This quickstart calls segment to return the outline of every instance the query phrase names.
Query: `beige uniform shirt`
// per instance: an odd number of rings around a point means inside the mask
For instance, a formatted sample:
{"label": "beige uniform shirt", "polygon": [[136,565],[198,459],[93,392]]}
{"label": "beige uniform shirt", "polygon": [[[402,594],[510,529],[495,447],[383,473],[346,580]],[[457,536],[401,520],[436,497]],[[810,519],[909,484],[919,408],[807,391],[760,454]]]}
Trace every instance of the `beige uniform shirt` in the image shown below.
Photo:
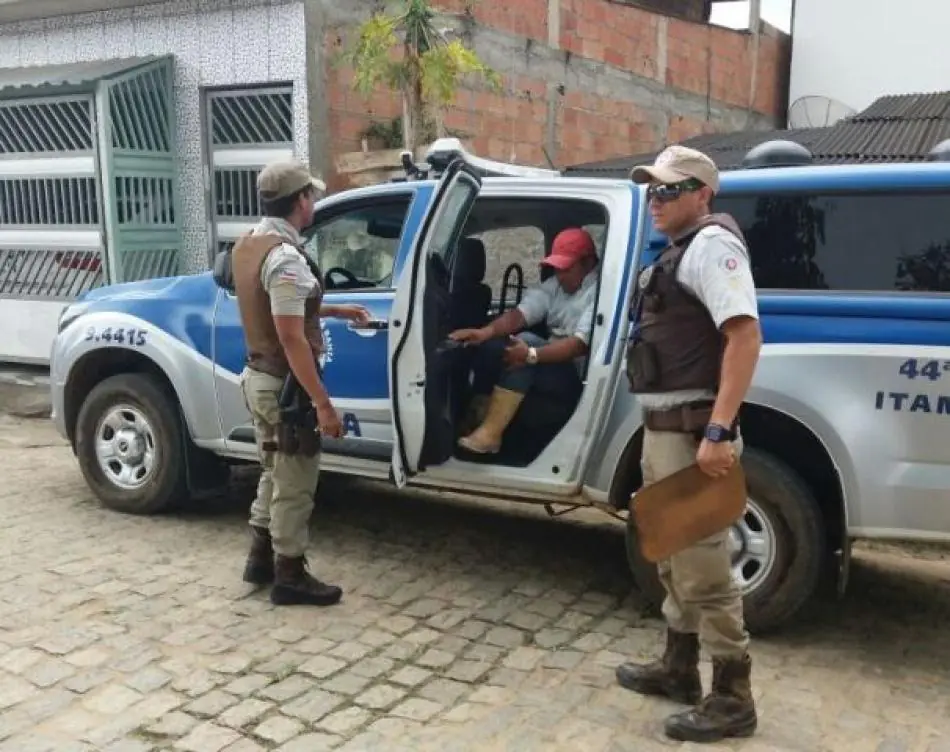
{"label": "beige uniform shirt", "polygon": [[288,241],[270,253],[262,266],[261,275],[261,282],[271,301],[271,312],[275,315],[304,316],[306,299],[317,296],[321,292],[320,282],[313,274],[305,259],[296,246],[302,246],[305,241],[294,226],[282,219],[266,217],[252,230],[252,235],[271,234],[279,235]]}

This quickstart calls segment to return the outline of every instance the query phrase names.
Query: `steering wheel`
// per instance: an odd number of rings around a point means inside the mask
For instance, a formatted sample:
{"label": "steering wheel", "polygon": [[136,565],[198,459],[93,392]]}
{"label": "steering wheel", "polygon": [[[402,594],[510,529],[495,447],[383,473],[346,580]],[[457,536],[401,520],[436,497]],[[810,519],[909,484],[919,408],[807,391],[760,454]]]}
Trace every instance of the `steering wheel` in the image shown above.
{"label": "steering wheel", "polygon": [[332,287],[335,288],[343,287],[330,279],[332,275],[336,274],[345,278],[345,282],[349,283],[353,287],[357,287],[361,286],[359,279],[350,271],[342,267],[333,267],[326,271],[324,275],[325,279],[332,282]]}

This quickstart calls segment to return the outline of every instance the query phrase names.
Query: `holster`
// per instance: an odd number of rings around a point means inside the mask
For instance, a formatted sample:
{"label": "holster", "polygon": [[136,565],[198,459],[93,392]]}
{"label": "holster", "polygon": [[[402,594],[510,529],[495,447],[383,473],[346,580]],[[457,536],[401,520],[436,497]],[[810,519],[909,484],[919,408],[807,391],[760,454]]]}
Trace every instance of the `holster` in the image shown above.
{"label": "holster", "polygon": [[653,390],[659,384],[659,366],[655,346],[638,338],[629,343],[627,350],[626,370],[630,391],[637,392]]}
{"label": "holster", "polygon": [[277,429],[277,451],[290,456],[299,454],[308,457],[315,457],[321,450],[321,437],[318,431],[316,412],[309,398],[300,385],[294,374],[291,370],[286,377],[278,400],[279,412],[279,423]]}

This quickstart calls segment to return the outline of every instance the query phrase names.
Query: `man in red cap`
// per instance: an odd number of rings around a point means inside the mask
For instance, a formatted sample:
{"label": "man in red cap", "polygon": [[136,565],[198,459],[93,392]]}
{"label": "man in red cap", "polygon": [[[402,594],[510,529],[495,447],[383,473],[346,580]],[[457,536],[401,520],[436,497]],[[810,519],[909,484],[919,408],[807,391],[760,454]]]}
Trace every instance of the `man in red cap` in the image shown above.
{"label": "man in red cap", "polygon": [[[449,337],[456,341],[485,346],[475,366],[474,392],[478,395],[490,395],[480,425],[470,434],[461,438],[458,444],[469,451],[480,454],[498,453],[504,432],[516,413],[528,390],[543,380],[545,393],[564,394],[565,399],[574,399],[580,390],[582,362],[588,351],[596,296],[598,259],[593,238],[582,228],[567,228],[555,236],[550,254],[540,263],[554,270],[554,275],[528,292],[517,307],[506,312],[482,328],[456,330]],[[546,338],[525,330],[544,322],[551,336]]]}

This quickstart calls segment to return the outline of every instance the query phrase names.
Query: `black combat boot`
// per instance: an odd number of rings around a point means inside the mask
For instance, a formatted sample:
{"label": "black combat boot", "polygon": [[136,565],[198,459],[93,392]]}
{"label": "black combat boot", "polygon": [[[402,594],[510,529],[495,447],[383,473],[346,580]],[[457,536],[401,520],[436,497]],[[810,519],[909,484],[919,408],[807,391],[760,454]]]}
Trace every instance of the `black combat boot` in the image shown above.
{"label": "black combat boot", "polygon": [[747,655],[738,659],[713,659],[713,682],[711,691],[696,708],[671,716],[665,726],[666,735],[674,740],[701,743],[716,742],[726,738],[747,737],[754,735],[757,725],[757,716],[751,688],[751,658]]}
{"label": "black combat boot", "polygon": [[328,606],[338,603],[342,596],[342,590],[338,586],[326,584],[315,578],[306,571],[304,557],[288,557],[277,555],[276,560],[275,580],[270,597],[274,605],[307,605]]}
{"label": "black combat boot", "polygon": [[243,581],[257,585],[266,585],[272,583],[275,575],[274,568],[274,553],[270,534],[267,529],[251,525],[250,529],[252,541],[243,576]]}
{"label": "black combat boot", "polygon": [[658,660],[649,664],[624,663],[615,670],[618,683],[625,688],[646,695],[664,696],[677,702],[693,705],[699,702],[702,696],[702,685],[698,667],[699,657],[699,647],[698,636],[693,633],[681,633],[668,629],[666,648],[663,656]]}

